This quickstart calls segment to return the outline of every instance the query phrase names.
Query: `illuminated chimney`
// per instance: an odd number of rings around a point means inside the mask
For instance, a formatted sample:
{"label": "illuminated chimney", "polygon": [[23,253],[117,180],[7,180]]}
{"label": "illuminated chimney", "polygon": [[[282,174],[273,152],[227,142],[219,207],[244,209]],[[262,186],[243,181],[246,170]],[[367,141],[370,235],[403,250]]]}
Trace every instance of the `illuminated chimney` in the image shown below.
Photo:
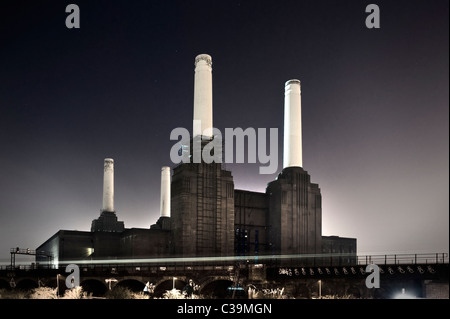
{"label": "illuminated chimney", "polygon": [[106,158],[104,161],[104,172],[103,195],[103,204],[102,211],[110,212],[114,212],[114,160],[110,158]]}
{"label": "illuminated chimney", "polygon": [[301,90],[300,81],[296,79],[292,79],[285,83],[285,98],[284,121],[284,143],[283,147],[284,151],[283,162],[283,168],[292,167],[302,167],[302,139],[301,116]]}
{"label": "illuminated chimney", "polygon": [[206,54],[200,54],[195,59],[194,97],[193,136],[194,137],[201,135],[211,138],[213,137],[212,108],[212,57]]}
{"label": "illuminated chimney", "polygon": [[160,208],[160,217],[170,217],[171,202],[170,179],[170,167],[164,166],[161,170],[161,187]]}

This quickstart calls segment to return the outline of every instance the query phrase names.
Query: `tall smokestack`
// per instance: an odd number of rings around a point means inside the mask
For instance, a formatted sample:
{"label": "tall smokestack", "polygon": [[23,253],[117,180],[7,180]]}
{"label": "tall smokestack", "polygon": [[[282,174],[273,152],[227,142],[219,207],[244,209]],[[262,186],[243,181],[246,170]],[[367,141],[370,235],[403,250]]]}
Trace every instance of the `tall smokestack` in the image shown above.
{"label": "tall smokestack", "polygon": [[164,166],[161,170],[161,188],[160,209],[160,217],[170,217],[171,204],[170,179],[170,167]]}
{"label": "tall smokestack", "polygon": [[[195,59],[194,95],[193,138],[199,135],[203,135],[212,138],[213,134],[212,127],[213,127],[212,118],[212,59],[210,55],[206,54],[200,54]],[[200,125],[196,125],[196,121],[200,121]]]}
{"label": "tall smokestack", "polygon": [[301,116],[301,90],[300,81],[296,79],[292,79],[285,83],[285,98],[284,121],[284,145],[283,168],[296,166],[298,167],[302,167],[302,139]]}
{"label": "tall smokestack", "polygon": [[114,160],[110,158],[106,158],[104,161],[104,172],[103,195],[103,204],[102,211],[110,212],[114,212]]}

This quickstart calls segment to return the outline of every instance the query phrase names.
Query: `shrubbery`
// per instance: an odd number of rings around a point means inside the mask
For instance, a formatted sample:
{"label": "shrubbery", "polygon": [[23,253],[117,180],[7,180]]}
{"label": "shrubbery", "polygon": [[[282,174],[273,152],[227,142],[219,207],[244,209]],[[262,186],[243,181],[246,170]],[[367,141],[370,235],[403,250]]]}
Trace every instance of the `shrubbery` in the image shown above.
{"label": "shrubbery", "polygon": [[0,299],[27,299],[30,292],[25,291],[21,290],[14,290],[0,289]]}
{"label": "shrubbery", "polygon": [[137,293],[132,291],[128,288],[120,286],[116,286],[114,289],[110,290],[105,294],[105,298],[108,299],[149,299],[149,296],[144,294],[143,292],[139,292]]}
{"label": "shrubbery", "polygon": [[57,293],[57,288],[44,287],[40,287],[40,288],[33,289],[30,295],[29,294],[29,299],[56,299],[58,298]]}
{"label": "shrubbery", "polygon": [[[80,287],[66,290],[62,296],[57,296],[57,288],[41,287],[29,291],[0,289],[0,299],[93,299],[92,294],[85,291]],[[102,299],[154,299],[150,295],[143,292],[133,292],[128,287],[116,286],[112,290],[108,290]],[[248,299],[283,299],[287,297],[284,293],[284,288],[268,289],[263,289],[259,290],[252,286],[248,286]],[[162,295],[162,299],[202,299],[206,297],[195,293],[189,294],[184,291],[176,289],[168,290]],[[352,299],[356,297],[351,295],[337,296],[339,295],[322,295],[324,296],[312,298],[315,299]]]}
{"label": "shrubbery", "polygon": [[43,287],[39,287],[29,291],[17,290],[10,290],[4,289],[0,290],[0,299],[92,299],[92,293],[88,293],[83,291],[82,287],[75,288],[66,290],[63,296],[57,296],[57,288]]}

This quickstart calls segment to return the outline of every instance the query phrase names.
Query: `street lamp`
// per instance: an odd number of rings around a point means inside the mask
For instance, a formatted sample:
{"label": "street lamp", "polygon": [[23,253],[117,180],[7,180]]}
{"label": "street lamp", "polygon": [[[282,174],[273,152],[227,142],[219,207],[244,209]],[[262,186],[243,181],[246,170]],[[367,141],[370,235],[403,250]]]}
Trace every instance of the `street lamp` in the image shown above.
{"label": "street lamp", "polygon": [[111,282],[117,282],[118,280],[114,278],[107,278],[109,279],[105,279],[105,282],[109,283],[108,284],[109,290],[111,290]]}
{"label": "street lamp", "polygon": [[175,280],[177,280],[177,278],[175,277],[173,277],[173,289],[175,289]]}
{"label": "street lamp", "polygon": [[319,287],[319,298],[321,298],[321,280],[318,281]]}
{"label": "street lamp", "polygon": [[57,274],[56,278],[57,276],[57,291],[56,292],[58,298],[59,296],[59,278],[60,274]]}

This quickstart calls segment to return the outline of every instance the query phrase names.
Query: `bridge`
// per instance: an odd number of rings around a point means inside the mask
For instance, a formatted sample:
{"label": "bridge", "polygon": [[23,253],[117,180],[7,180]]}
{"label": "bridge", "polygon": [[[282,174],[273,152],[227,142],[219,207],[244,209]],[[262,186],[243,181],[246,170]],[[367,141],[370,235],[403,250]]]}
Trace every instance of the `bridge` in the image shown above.
{"label": "bridge", "polygon": [[[61,295],[66,288],[64,279],[70,274],[65,272],[67,264],[76,264],[80,271],[80,285],[94,296],[102,296],[110,289],[121,286],[136,291],[143,291],[146,282],[153,284],[154,289],[152,293],[153,297],[161,297],[164,292],[173,288],[182,290],[191,281],[196,285],[198,293],[206,297],[215,298],[248,297],[248,289],[251,288],[262,293],[272,292],[276,289],[284,288],[284,294],[289,297],[302,298],[312,298],[326,295],[343,296],[351,296],[355,298],[394,298],[404,292],[411,296],[419,298],[448,298],[449,267],[447,253],[423,254],[364,255],[360,256],[340,254],[262,256],[244,256],[222,257],[133,259],[68,261],[61,263],[56,267],[50,264],[40,265],[12,265],[0,268],[0,289],[21,289],[25,290],[43,286],[59,288]],[[365,272],[368,264],[376,264],[380,271],[380,288],[366,288],[366,279],[370,273]]]}

